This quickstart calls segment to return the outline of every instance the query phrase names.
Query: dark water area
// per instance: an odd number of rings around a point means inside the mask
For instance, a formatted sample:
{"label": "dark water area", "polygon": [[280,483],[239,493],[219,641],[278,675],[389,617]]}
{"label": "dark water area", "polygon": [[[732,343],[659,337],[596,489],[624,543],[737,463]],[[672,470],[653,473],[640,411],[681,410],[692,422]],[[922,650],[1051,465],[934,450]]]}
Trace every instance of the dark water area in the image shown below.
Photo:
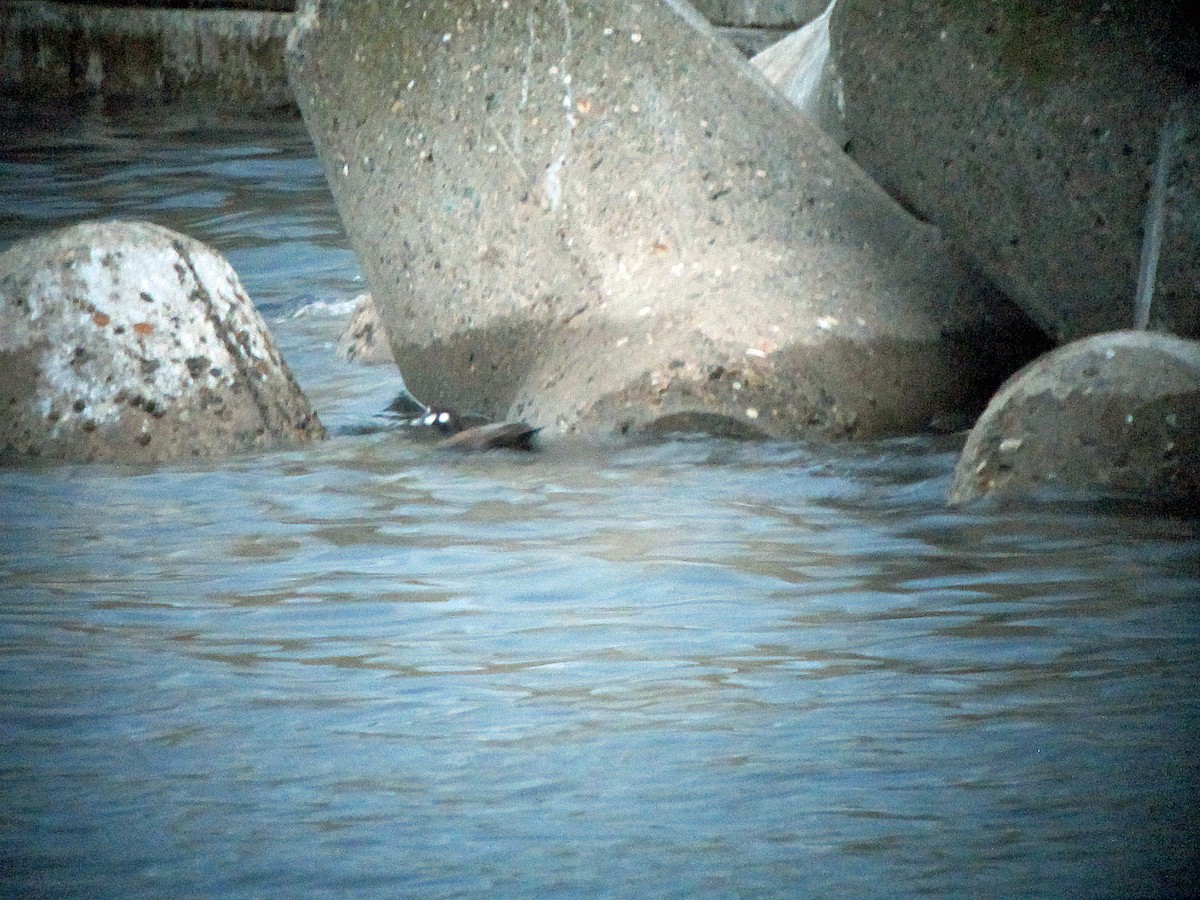
{"label": "dark water area", "polygon": [[[1097,504],[947,511],[942,503],[960,441],[905,440],[847,446],[695,440],[643,445],[549,445],[542,453],[448,457],[389,433],[337,437],[313,448],[181,467],[62,466],[0,469],[0,892],[3,896],[690,897],[1188,897],[1196,893],[1200,839],[1200,525]],[[335,432],[367,423],[396,390],[397,373],[338,362],[331,345],[362,282],[299,120],[197,124],[177,115],[75,116],[33,121],[26,113],[0,137],[0,244],[87,217],[144,217],[203,239],[228,255],[267,319],[300,383]]]}

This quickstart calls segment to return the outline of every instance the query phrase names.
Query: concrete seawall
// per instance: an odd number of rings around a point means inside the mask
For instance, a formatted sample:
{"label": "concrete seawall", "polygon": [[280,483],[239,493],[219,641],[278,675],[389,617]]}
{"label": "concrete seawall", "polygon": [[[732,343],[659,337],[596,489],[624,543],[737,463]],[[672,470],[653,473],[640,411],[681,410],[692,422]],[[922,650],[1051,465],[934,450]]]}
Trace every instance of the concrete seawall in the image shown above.
{"label": "concrete seawall", "polygon": [[[149,103],[204,102],[243,109],[293,107],[295,102],[284,71],[283,52],[297,0],[114,0],[68,3],[45,0],[6,0],[0,3],[0,95],[51,103],[100,97],[104,101]],[[745,55],[752,55],[811,17],[811,9],[823,8],[824,0],[777,0],[756,19],[751,4],[710,0],[703,10],[721,27],[717,29]]]}
{"label": "concrete seawall", "polygon": [[283,65],[283,47],[293,23],[292,2],[253,0],[124,6],[15,0],[0,4],[0,94],[46,102],[64,102],[92,97],[115,102],[206,102],[245,109],[290,107],[294,102]]}

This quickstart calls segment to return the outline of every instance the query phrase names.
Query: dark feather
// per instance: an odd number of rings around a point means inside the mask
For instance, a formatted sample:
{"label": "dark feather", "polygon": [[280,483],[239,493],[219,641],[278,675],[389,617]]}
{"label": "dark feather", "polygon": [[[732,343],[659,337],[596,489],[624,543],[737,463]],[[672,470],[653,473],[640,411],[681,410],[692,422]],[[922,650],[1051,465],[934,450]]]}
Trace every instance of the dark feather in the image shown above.
{"label": "dark feather", "polygon": [[412,426],[426,432],[444,436],[438,444],[439,448],[469,451],[499,449],[532,450],[534,437],[540,429],[532,427],[523,422],[489,423],[476,417],[463,417],[449,409],[426,408],[421,415],[411,421]]}
{"label": "dark feather", "polygon": [[482,425],[464,429],[440,442],[438,447],[444,449],[467,450],[489,450],[493,449],[532,450],[534,436],[541,430],[522,422],[510,423],[505,422]]}

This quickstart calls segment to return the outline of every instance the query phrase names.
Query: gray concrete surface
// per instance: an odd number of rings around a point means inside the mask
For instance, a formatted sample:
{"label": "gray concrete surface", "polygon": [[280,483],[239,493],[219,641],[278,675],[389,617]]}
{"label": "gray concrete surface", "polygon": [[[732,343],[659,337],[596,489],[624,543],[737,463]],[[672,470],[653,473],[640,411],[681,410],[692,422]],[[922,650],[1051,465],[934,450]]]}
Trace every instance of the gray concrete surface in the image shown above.
{"label": "gray concrete surface", "polygon": [[1179,127],[1167,180],[1165,227],[1150,324],[1184,336],[1200,336],[1200,55],[1200,33],[1192,3],[1101,0],[1057,4],[988,0],[891,2],[887,0],[840,0],[832,22],[833,56],[842,80],[851,154],[894,196],[945,231],[981,270],[1059,341],[1132,326],[1147,203],[1162,127]]}
{"label": "gray concrete surface", "polygon": [[908,216],[685,5],[589,0],[496,4],[459,0],[428,6],[330,0],[301,7],[288,52],[292,83],[409,388],[422,399],[495,418],[522,418],[553,433],[639,430],[662,418],[705,423],[720,417],[766,434],[844,437],[912,432],[981,410],[995,385],[1027,357],[1016,315],[951,253],[936,229]]}
{"label": "gray concrete surface", "polygon": [[0,92],[49,103],[81,98],[98,98],[121,102],[156,103],[178,101],[203,102],[244,112],[248,107],[279,108],[293,105],[284,70],[283,46],[293,21],[290,13],[236,9],[181,9],[156,7],[116,8],[78,3],[57,3],[44,0],[10,0],[0,4]]}
{"label": "gray concrete surface", "polygon": [[[181,102],[275,108],[294,105],[283,65],[283,48],[296,5],[295,0],[114,0],[107,2],[59,2],[55,0],[8,0],[0,4],[0,93],[46,102],[98,97],[115,102],[159,103]],[[775,2],[709,3],[707,8],[722,21],[734,23],[719,31],[748,57],[761,51],[811,16],[817,0],[779,0]]]}
{"label": "gray concrete surface", "polygon": [[339,337],[336,346],[336,353],[340,359],[369,365],[395,365],[389,336],[380,319],[377,308],[369,292],[355,298],[355,306],[349,322]]}

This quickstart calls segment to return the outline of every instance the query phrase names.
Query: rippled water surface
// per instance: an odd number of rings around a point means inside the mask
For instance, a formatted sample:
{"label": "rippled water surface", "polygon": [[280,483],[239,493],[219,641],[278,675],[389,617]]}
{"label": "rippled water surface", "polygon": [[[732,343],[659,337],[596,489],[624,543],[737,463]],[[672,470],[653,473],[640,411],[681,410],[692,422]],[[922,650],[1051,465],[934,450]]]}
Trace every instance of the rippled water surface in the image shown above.
{"label": "rippled water surface", "polygon": [[[0,470],[0,894],[15,896],[965,896],[1190,896],[1197,874],[1200,528],[1191,522],[1088,506],[948,512],[942,503],[957,447],[918,440],[851,446],[691,441],[645,446],[550,446],[540,454],[448,457],[385,433],[335,439],[310,449],[179,468],[62,467]],[[228,254],[270,322],[294,371],[329,426],[343,432],[368,421],[397,388],[396,373],[338,363],[329,343],[346,318],[334,311],[363,287],[299,122],[204,124],[162,115],[116,120],[86,116],[9,129],[0,146],[0,243],[84,217],[146,217],[202,238]]]}

